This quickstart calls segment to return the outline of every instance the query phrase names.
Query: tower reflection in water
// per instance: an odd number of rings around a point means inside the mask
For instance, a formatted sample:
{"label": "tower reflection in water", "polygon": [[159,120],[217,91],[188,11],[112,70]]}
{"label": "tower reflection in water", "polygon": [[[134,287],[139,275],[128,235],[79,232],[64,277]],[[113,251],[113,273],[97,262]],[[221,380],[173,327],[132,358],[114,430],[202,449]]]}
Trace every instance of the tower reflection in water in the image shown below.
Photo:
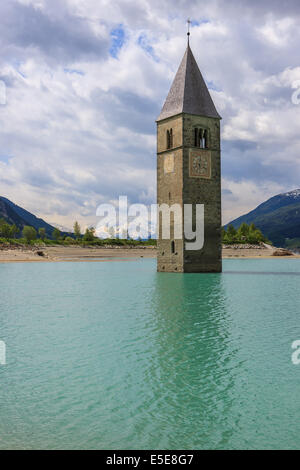
{"label": "tower reflection in water", "polygon": [[[217,446],[224,438],[228,439],[231,427],[228,422],[232,400],[231,390],[234,386],[235,370],[232,366],[235,354],[231,340],[231,318],[226,309],[226,298],[221,274],[166,274],[158,273],[154,284],[155,288],[152,294],[153,328],[151,338],[151,362],[145,373],[147,382],[152,392],[153,398],[151,409],[154,418],[160,422],[156,424],[156,429],[162,430],[157,435],[157,445],[164,445],[169,448],[179,442],[186,448],[212,446],[212,438]],[[164,433],[164,429],[168,429],[168,437]]]}

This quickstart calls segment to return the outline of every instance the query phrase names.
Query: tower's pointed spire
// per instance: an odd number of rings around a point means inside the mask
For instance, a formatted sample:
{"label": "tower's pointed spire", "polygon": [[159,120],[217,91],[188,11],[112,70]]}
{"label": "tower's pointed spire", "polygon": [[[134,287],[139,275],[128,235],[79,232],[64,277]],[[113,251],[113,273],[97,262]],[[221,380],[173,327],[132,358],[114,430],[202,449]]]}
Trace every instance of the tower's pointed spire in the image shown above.
{"label": "tower's pointed spire", "polygon": [[187,38],[187,43],[189,47],[190,28],[191,21],[190,18],[187,20],[188,27]]}
{"label": "tower's pointed spire", "polygon": [[216,109],[204,80],[191,50],[188,41],[188,45],[166,100],[157,121],[182,113],[211,117],[221,119],[221,118]]}

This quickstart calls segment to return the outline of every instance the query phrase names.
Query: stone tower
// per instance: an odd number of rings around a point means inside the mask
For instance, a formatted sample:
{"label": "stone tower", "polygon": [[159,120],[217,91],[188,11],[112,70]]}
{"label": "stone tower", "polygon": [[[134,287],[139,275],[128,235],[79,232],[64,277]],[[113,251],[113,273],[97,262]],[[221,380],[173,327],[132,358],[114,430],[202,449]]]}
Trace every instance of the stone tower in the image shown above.
{"label": "stone tower", "polygon": [[171,211],[171,224],[169,237],[162,237],[162,213],[159,219],[158,248],[158,272],[188,272],[192,273],[207,272],[221,272],[222,268],[221,247],[221,189],[220,154],[220,116],[216,109],[189,45],[189,43],[157,122],[157,204],[180,205],[182,220],[184,219],[187,204],[193,204],[193,231],[195,227],[196,204],[204,206],[204,243],[200,249],[189,249],[182,229],[181,238],[174,231],[174,217]]}

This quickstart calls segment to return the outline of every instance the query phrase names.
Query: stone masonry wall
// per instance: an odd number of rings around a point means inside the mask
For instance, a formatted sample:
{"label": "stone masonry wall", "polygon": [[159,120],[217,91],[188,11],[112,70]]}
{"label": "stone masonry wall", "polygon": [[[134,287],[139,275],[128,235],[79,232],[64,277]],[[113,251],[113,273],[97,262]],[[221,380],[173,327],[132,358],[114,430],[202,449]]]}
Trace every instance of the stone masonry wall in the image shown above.
{"label": "stone masonry wall", "polygon": [[[157,149],[158,153],[157,158],[157,201],[159,205],[165,203],[169,205],[178,204],[182,207],[182,190],[183,186],[182,165],[182,135],[183,137],[182,127],[183,123],[182,116],[166,119],[157,125]],[[174,221],[171,215],[170,240],[165,240],[161,239],[161,232],[159,233],[158,242],[158,250],[157,267],[158,271],[173,272],[183,272],[183,240],[174,240]],[[168,150],[167,148],[166,132],[172,127],[173,135],[173,148]],[[173,171],[165,172],[165,159],[171,157],[174,162]],[[171,245],[173,239],[175,243],[175,252],[172,254]],[[159,226],[161,226],[161,217],[160,222]]]}
{"label": "stone masonry wall", "polygon": [[[175,252],[172,253],[171,244],[174,237],[174,225],[171,218],[171,234],[169,240],[163,240],[160,233],[158,239],[158,260],[157,267],[158,271],[173,272],[220,272],[222,268],[221,249],[221,185],[220,162],[220,123],[218,119],[183,114],[157,123],[157,188],[158,194],[157,201],[159,205],[165,203],[169,205],[180,204],[182,208],[184,204],[204,204],[205,210],[205,232],[204,246],[202,250],[185,250],[183,240],[175,240]],[[189,170],[189,150],[194,148],[194,127],[205,128],[209,130],[209,149],[211,153],[211,179],[190,177]],[[167,149],[166,133],[171,127],[173,131],[173,149]]]}
{"label": "stone masonry wall", "polygon": [[[220,158],[220,122],[218,119],[189,115],[183,115],[183,139],[184,143],[183,156],[183,204],[204,204],[204,245],[203,249],[198,251],[188,250],[184,250],[184,272],[220,272],[222,268],[221,237],[221,181]],[[209,137],[208,148],[211,152],[211,179],[193,178],[189,176],[189,150],[194,147],[194,127],[205,128],[209,130]]]}

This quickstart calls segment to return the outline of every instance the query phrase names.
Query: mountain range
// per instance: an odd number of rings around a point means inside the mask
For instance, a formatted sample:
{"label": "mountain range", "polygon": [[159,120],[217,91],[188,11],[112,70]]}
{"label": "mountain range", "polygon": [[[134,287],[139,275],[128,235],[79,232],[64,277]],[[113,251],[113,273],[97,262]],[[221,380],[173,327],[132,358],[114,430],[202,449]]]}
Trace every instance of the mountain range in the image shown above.
{"label": "mountain range", "polygon": [[[250,212],[230,222],[236,229],[244,222],[248,224],[254,223],[256,227],[260,229],[265,236],[277,246],[293,248],[300,248],[300,188],[293,191],[277,195],[269,199]],[[228,223],[225,228],[229,225]]]}
{"label": "mountain range", "polygon": [[[243,222],[249,224],[254,223],[271,242],[276,246],[288,247],[292,249],[300,249],[300,188],[296,190],[274,196],[261,204],[253,210],[248,213],[237,218],[225,226],[226,229],[230,223],[237,229]],[[48,238],[52,238],[52,233],[56,225],[52,225],[37,217],[28,211],[15,204],[6,198],[0,196],[0,219],[3,218],[10,224],[15,224],[21,231],[26,224],[34,227],[38,231],[39,228],[45,228],[46,232]],[[69,232],[62,232],[67,234]]]}
{"label": "mountain range", "polygon": [[0,197],[0,219],[4,219],[10,224],[14,224],[22,231],[25,225],[28,225],[33,227],[38,231],[39,228],[45,228],[46,233],[48,238],[52,238],[52,234],[54,227],[46,222],[42,219],[38,218],[34,215],[26,210],[20,207],[4,197]]}

